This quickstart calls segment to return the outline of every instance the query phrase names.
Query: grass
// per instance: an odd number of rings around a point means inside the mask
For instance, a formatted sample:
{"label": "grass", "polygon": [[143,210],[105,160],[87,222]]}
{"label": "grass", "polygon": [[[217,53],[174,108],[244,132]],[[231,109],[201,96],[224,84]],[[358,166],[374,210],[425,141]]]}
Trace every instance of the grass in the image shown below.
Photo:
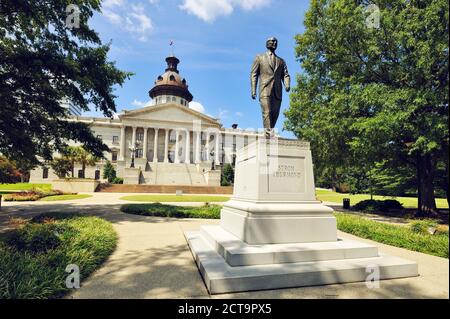
{"label": "grass", "polygon": [[132,201],[147,202],[223,202],[227,201],[231,198],[227,196],[216,196],[194,195],[179,195],[181,196],[173,195],[132,195],[130,196],[126,196],[119,198],[122,200]]}
{"label": "grass", "polygon": [[[316,195],[319,200],[338,203],[342,203],[343,198],[350,198],[351,205],[354,205],[360,201],[370,199],[370,194],[348,194],[333,192],[328,190],[316,189]],[[405,208],[417,208],[417,198],[413,197],[388,197],[375,195],[372,197],[377,200],[395,199],[402,203]],[[449,208],[447,200],[442,198],[437,198],[436,203],[437,207],[442,209],[445,208]]]}
{"label": "grass", "polygon": [[449,241],[448,232],[432,235],[427,233],[415,231],[414,227],[386,224],[350,214],[340,213],[335,213],[338,229],[344,232],[352,234],[356,236],[372,240],[378,242],[415,251],[437,256],[447,258],[449,257]]}
{"label": "grass", "polygon": [[83,199],[87,198],[92,197],[92,195],[84,194],[78,194],[74,195],[57,195],[45,197],[41,198],[40,201],[55,201],[70,200]]}
{"label": "grass", "polygon": [[50,191],[51,189],[51,184],[47,184],[27,183],[17,183],[13,184],[0,184],[0,191],[5,190],[19,191],[22,190],[31,190],[35,189],[45,191]]}
{"label": "grass", "polygon": [[167,205],[159,203],[154,203],[150,204],[126,204],[121,207],[121,211],[126,213],[131,214],[146,216],[158,216],[162,217],[185,218],[195,218],[216,219],[220,219],[220,214],[221,206],[217,205],[206,205],[199,207],[175,206],[171,205]]}
{"label": "grass", "polygon": [[66,287],[66,279],[69,274],[65,270],[68,265],[73,264],[79,266],[81,282],[103,263],[116,247],[117,241],[117,235],[110,223],[97,217],[50,213],[28,220],[20,220],[15,229],[0,237],[0,299],[37,298],[58,298],[63,296],[71,290]]}

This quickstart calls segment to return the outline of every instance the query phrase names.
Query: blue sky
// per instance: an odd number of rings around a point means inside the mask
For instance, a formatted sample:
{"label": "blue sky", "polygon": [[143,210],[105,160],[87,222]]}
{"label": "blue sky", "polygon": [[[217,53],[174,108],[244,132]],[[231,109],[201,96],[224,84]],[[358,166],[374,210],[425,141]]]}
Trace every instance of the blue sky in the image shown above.
{"label": "blue sky", "polygon": [[[272,35],[279,39],[277,54],[287,62],[293,87],[295,83],[295,75],[300,72],[300,66],[294,56],[295,34],[303,32],[303,18],[310,1],[288,0],[103,0],[103,14],[97,14],[88,22],[100,35],[104,42],[112,42],[109,60],[114,60],[120,69],[136,73],[123,86],[116,89],[118,111],[133,109],[143,106],[150,100],[148,93],[158,75],[164,72],[165,66],[164,58],[171,54],[170,41],[174,41],[174,53],[181,61],[179,67],[181,75],[186,78],[195,102],[200,103],[192,106],[207,114],[220,119],[226,128],[237,122],[241,128],[258,128],[262,126],[260,107],[258,102],[251,99],[250,94],[249,73],[254,56],[265,51],[265,40]],[[284,116],[280,115],[277,126],[283,136],[292,137],[290,132],[281,132]],[[289,99],[286,92],[283,97],[282,112],[289,107]],[[95,111],[85,115],[99,115]]]}

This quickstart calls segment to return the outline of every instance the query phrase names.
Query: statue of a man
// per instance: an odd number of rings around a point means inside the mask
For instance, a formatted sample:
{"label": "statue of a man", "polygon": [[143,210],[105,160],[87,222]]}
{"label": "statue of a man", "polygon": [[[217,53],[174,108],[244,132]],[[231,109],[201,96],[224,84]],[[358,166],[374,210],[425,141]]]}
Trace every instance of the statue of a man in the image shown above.
{"label": "statue of a man", "polygon": [[266,45],[268,51],[262,54],[257,55],[252,66],[251,75],[251,88],[252,98],[256,100],[256,88],[259,81],[259,97],[263,118],[263,122],[267,137],[271,136],[279,115],[282,98],[282,82],[283,82],[287,93],[290,91],[290,78],[286,64],[284,60],[276,55],[275,51],[277,48],[278,40],[272,37],[267,40]]}

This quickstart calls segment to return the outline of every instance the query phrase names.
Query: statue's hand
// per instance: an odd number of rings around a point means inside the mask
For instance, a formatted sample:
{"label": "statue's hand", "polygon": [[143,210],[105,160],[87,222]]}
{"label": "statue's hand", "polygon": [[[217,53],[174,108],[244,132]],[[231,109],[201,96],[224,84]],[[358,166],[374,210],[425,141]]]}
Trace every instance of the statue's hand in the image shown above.
{"label": "statue's hand", "polygon": [[256,98],[256,94],[252,94],[252,99],[255,100]]}

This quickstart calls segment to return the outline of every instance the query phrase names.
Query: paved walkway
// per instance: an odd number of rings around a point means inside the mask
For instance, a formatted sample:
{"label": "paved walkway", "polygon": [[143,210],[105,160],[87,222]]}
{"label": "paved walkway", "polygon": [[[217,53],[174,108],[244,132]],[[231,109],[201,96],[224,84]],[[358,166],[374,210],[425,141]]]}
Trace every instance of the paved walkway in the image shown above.
{"label": "paved walkway", "polygon": [[[9,217],[29,217],[39,213],[53,211],[78,212],[100,216],[110,221],[119,235],[118,247],[102,267],[83,283],[81,287],[66,298],[449,298],[449,260],[377,243],[381,253],[389,254],[416,261],[419,265],[420,277],[381,281],[378,289],[368,289],[364,283],[356,283],[238,293],[209,296],[190,252],[183,234],[185,230],[194,230],[205,224],[218,224],[218,220],[170,219],[123,214],[119,211],[120,205],[125,202],[119,200],[117,194],[104,193],[102,198],[96,195],[91,198],[76,201],[19,203],[3,203],[3,209],[0,213],[0,231],[7,229]],[[339,237],[354,239],[371,243],[375,242],[339,232]],[[188,203],[193,206],[202,203]],[[174,203],[178,205],[187,205],[184,203]]]}

